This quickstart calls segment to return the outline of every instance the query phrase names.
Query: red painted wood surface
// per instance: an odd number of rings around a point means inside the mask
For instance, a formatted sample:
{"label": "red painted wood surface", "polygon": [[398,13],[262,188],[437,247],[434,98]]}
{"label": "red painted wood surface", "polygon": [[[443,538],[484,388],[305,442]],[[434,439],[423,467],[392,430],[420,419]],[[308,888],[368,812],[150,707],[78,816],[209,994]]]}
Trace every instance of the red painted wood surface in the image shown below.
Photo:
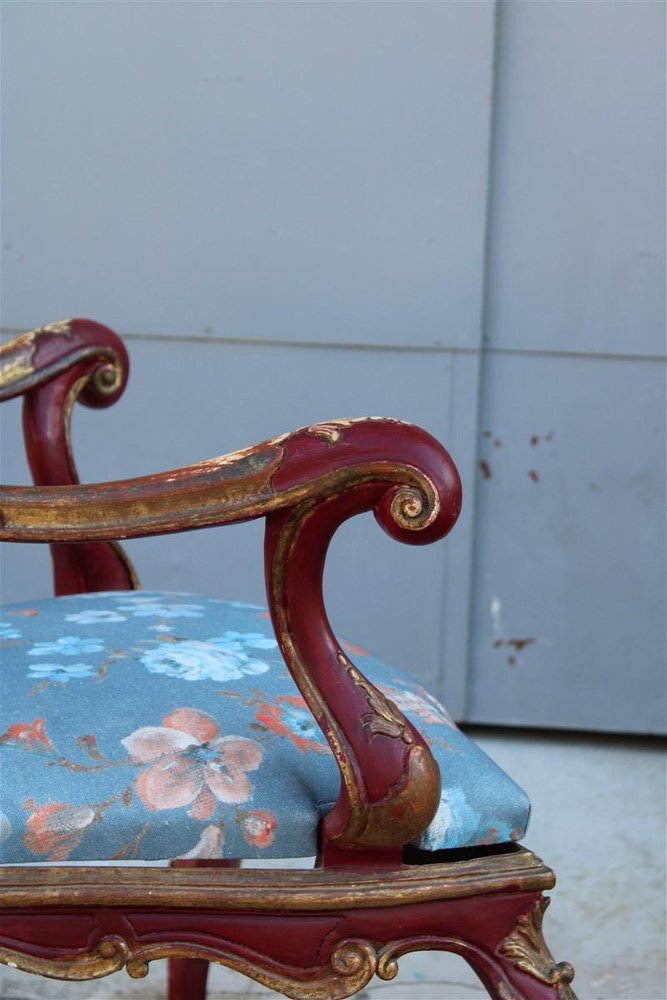
{"label": "red painted wood surface", "polygon": [[[317,978],[318,970],[329,970],[331,958],[341,942],[370,942],[379,958],[387,950],[390,957],[418,950],[445,950],[461,955],[474,969],[492,998],[503,1000],[559,1000],[559,985],[547,983],[520,969],[501,950],[520,917],[529,912],[540,893],[508,893],[384,908],[353,909],[343,912],[288,913],[284,912],[230,913],[103,909],[78,912],[63,910],[26,915],[20,912],[3,914],[0,946],[43,958],[63,959],[90,952],[103,937],[116,936],[126,941],[131,955],[141,955],[142,948],[170,945],[199,949],[201,953],[227,958],[233,968],[235,959],[253,963],[256,969],[281,974],[307,987]],[[180,966],[177,973],[193,972],[186,994],[180,993],[186,980],[178,973],[173,980],[169,1000],[198,1000],[204,997],[205,981],[203,959],[187,960],[198,964]]]}

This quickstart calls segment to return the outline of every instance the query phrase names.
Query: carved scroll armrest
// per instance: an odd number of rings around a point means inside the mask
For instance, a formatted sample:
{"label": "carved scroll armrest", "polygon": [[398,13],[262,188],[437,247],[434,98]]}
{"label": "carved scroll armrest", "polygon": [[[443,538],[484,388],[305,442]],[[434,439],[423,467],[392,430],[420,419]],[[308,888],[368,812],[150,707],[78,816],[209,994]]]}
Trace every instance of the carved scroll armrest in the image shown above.
{"label": "carved scroll armrest", "polygon": [[423,739],[392,702],[371,685],[341,649],[328,622],[322,599],[322,576],[328,544],[339,525],[355,514],[373,510],[381,526],[395,539],[418,544],[442,538],[455,524],[461,505],[461,483],[450,456],[429,434],[415,427],[392,420],[366,419],[315,425],[240,452],[169,473],[116,483],[56,488],[3,487],[0,491],[0,539],[32,541],[102,540],[164,533],[266,517],[266,581],[274,628],[286,662],[335,755],[343,779],[338,803],[324,821],[324,842],[332,857],[339,850],[397,850],[427,827],[439,802],[440,780],[438,769]]}
{"label": "carved scroll armrest", "polygon": [[[26,451],[34,483],[39,486],[74,485],[80,483],[72,450],[70,430],[72,411],[76,401],[93,408],[106,407],[116,402],[124,391],[129,373],[129,360],[124,344],[112,330],[88,319],[73,319],[42,327],[18,336],[0,348],[0,402],[23,395],[23,428]],[[103,543],[55,544],[51,546],[55,593],[59,595],[98,590],[133,589],[139,584],[130,561],[115,540]]]}

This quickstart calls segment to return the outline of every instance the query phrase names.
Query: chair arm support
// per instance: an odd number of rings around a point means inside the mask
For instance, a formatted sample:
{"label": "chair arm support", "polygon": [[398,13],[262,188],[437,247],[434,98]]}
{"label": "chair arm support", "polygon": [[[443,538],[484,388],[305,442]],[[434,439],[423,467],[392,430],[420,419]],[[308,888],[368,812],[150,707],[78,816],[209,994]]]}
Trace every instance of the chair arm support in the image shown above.
{"label": "chair arm support", "polygon": [[[43,327],[18,336],[0,348],[0,401],[23,395],[23,426],[26,451],[34,483],[39,486],[76,485],[79,479],[72,450],[70,429],[72,412],[77,400],[93,408],[106,407],[116,402],[124,391],[129,373],[129,361],[123,341],[107,327],[86,319],[73,319]],[[59,595],[98,590],[133,589],[139,584],[130,561],[114,540],[106,543],[51,544],[55,593]]]}
{"label": "chair arm support", "polygon": [[420,544],[441,538],[454,526],[461,508],[461,484],[455,465],[446,451],[426,431],[398,421],[371,418],[314,425],[236,453],[171,472],[125,481],[81,486],[0,488],[0,541],[97,541],[160,534],[267,517],[266,566],[267,589],[276,636],[288,666],[336,756],[342,778],[340,798],[324,823],[325,842],[336,850],[397,849],[417,836],[428,825],[439,803],[440,772],[420,734],[390,701],[367,680],[342,651],[329,625],[322,598],[322,577],[327,549],[334,532],[347,518],[372,509],[380,525],[395,539]]}

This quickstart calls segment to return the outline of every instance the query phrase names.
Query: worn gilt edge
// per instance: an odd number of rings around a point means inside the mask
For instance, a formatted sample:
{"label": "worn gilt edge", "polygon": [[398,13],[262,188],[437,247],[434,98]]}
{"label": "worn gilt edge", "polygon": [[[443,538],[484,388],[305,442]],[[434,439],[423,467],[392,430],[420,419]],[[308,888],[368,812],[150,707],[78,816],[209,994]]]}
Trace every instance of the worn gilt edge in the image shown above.
{"label": "worn gilt edge", "polygon": [[321,968],[299,970],[284,966],[282,972],[275,969],[275,963],[258,954],[253,960],[243,957],[224,947],[205,947],[179,941],[132,946],[120,936],[111,935],[101,939],[95,948],[71,958],[48,958],[31,955],[12,949],[0,949],[0,962],[24,971],[45,977],[72,981],[98,979],[125,968],[132,979],[147,976],[149,962],[168,958],[196,958],[224,965],[286,996],[300,1000],[341,1000],[358,992],[371,980],[378,967],[378,952],[371,942],[361,939],[351,939],[340,942],[331,954],[329,964]]}
{"label": "worn gilt edge", "polygon": [[79,953],[73,958],[50,958],[29,954],[13,948],[0,947],[0,963],[19,970],[44,977],[71,981],[99,979],[118,971],[124,967],[130,958],[130,948],[123,938],[116,935],[110,935],[101,939],[95,947],[84,953]]}
{"label": "worn gilt edge", "polygon": [[406,867],[367,875],[341,868],[298,871],[214,869],[189,869],[77,867],[73,868],[3,867],[0,891],[0,908],[8,910],[38,906],[78,907],[169,907],[181,910],[216,908],[223,910],[278,911],[294,912],[392,906],[459,898],[500,891],[540,891],[554,887],[554,874],[540,859],[523,847],[510,853],[472,860]]}
{"label": "worn gilt edge", "polygon": [[556,963],[543,937],[542,927],[544,914],[550,902],[550,898],[543,898],[534,902],[529,912],[519,917],[512,932],[504,939],[499,948],[499,952],[512,960],[516,967],[529,974],[540,981],[552,985],[556,985],[558,989],[558,1000],[577,1000],[570,986],[574,976],[574,970],[568,962]]}
{"label": "worn gilt edge", "polygon": [[[217,469],[229,467],[237,455],[201,463],[160,475],[115,483],[46,488],[10,486],[0,487],[0,500],[4,521],[1,536],[4,540],[25,541],[106,541],[193,529],[261,517],[278,510],[294,506],[309,498],[329,498],[355,486],[369,483],[404,484],[406,478],[414,479],[418,490],[426,478],[415,469],[384,462],[364,463],[353,469],[336,470],[308,483],[275,492],[267,476],[260,492],[249,495],[244,489],[246,477],[240,476],[232,481],[214,476]],[[430,523],[430,516],[427,522],[410,523],[410,530],[416,531]],[[262,448],[271,449],[275,443],[267,442]]]}
{"label": "worn gilt edge", "polygon": [[347,418],[338,418],[324,422],[314,424],[303,428],[306,434],[326,440],[330,446],[336,446],[342,439],[344,430],[362,422],[379,422],[407,426],[407,422],[394,418],[388,417],[371,416],[367,417]]}
{"label": "worn gilt edge", "polygon": [[[5,392],[8,397],[24,393],[54,379],[69,369],[85,361],[98,361],[103,367],[103,377],[93,377],[96,389],[103,395],[111,394],[121,386],[123,367],[115,351],[110,348],[90,346],[76,350],[35,371],[33,358],[34,348],[24,351],[13,360],[8,361],[0,359],[0,391],[4,397]],[[112,378],[108,379],[110,373]]]}
{"label": "worn gilt edge", "polygon": [[[4,356],[0,355],[0,397],[8,398],[26,392],[52,380],[67,370],[85,361],[97,361],[104,366],[104,377],[93,378],[97,390],[104,396],[114,392],[121,386],[123,368],[120,359],[112,348],[99,346],[87,346],[71,351],[36,371],[34,367],[35,341],[26,339],[32,335],[26,335],[25,343],[6,345],[13,348],[13,353],[7,352]],[[109,372],[113,372],[113,380],[106,380]]]}

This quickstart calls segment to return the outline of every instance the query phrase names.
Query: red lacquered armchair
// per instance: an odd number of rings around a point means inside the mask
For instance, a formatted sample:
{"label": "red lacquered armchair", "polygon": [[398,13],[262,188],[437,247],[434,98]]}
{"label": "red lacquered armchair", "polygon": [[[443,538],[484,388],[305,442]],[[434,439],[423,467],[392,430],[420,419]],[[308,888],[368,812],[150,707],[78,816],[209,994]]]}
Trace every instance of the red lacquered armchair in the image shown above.
{"label": "red lacquered armchair", "polygon": [[[56,598],[5,606],[2,624],[2,868],[0,894],[0,960],[27,972],[68,980],[95,979],[125,968],[132,977],[144,977],[152,960],[168,958],[170,1000],[204,1000],[208,962],[225,964],[292,998],[351,997],[373,978],[394,979],[401,954],[421,949],[454,951],[467,960],[496,1000],[572,999],[572,967],[555,963],[542,937],[542,918],[554,873],[519,843],[528,820],[528,804],[522,791],[455,727],[443,707],[407,675],[332,634],[322,602],[322,576],[327,548],[336,529],[349,517],[372,510],[383,529],[398,540],[420,544],[439,540],[455,525],[462,501],[459,476],[449,454],[423,430],[391,419],[338,420],[308,427],[233,454],[163,474],[119,482],[79,485],[68,429],[74,402],[103,407],[119,399],[128,376],[125,346],[109,329],[87,320],[72,320],[25,334],[1,349],[0,397],[24,396],[24,435],[35,487],[3,487],[0,496],[0,538],[51,544]],[[261,518],[266,518],[265,574],[269,609],[217,598],[142,590],[118,540]],[[240,858],[312,857],[318,857],[312,870],[240,869]],[[122,866],[127,860],[171,861],[169,868]]]}

